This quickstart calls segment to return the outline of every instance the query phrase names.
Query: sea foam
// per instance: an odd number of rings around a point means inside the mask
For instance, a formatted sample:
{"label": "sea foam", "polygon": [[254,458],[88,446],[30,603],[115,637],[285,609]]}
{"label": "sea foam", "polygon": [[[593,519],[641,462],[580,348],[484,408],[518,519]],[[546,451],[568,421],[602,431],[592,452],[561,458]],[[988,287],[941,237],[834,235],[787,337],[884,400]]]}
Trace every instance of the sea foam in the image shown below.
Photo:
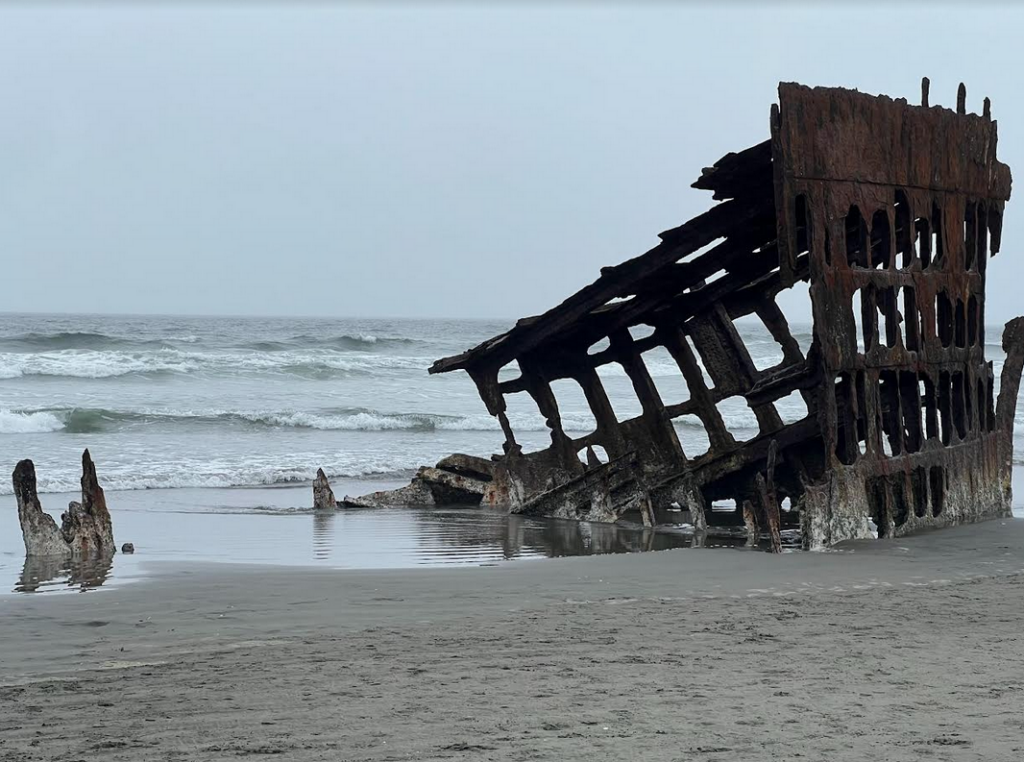
{"label": "sea foam", "polygon": [[43,411],[33,412],[22,412],[0,409],[0,434],[21,434],[44,433],[59,431],[64,428],[64,421],[52,413]]}
{"label": "sea foam", "polygon": [[249,351],[208,353],[204,352],[188,352],[175,349],[162,349],[149,352],[79,350],[64,350],[31,354],[23,353],[0,353],[0,379],[40,376],[97,379],[137,375],[196,374],[204,373],[224,375],[276,373],[308,378],[329,377],[348,374],[368,374],[384,370],[425,369],[429,362],[425,358],[394,355],[359,354],[325,350],[271,352]]}

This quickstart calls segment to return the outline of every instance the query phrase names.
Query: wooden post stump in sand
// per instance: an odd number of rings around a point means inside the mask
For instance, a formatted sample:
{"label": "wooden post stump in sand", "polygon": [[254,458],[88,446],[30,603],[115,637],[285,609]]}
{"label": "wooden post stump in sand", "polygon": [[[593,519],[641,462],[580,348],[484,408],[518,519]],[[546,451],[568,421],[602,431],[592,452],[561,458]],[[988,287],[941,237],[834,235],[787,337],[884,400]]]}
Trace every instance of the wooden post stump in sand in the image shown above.
{"label": "wooden post stump in sand", "polygon": [[313,506],[315,510],[335,510],[338,505],[328,480],[322,468],[319,467],[316,478],[313,483]]}
{"label": "wooden post stump in sand", "polygon": [[98,482],[95,466],[87,449],[83,452],[82,502],[71,502],[66,512],[62,514],[60,529],[52,517],[43,511],[38,495],[34,463],[30,460],[23,460],[18,463],[13,474],[13,485],[27,556],[58,556],[71,557],[112,554],[117,551],[114,543],[111,518],[106,505],[104,493]]}

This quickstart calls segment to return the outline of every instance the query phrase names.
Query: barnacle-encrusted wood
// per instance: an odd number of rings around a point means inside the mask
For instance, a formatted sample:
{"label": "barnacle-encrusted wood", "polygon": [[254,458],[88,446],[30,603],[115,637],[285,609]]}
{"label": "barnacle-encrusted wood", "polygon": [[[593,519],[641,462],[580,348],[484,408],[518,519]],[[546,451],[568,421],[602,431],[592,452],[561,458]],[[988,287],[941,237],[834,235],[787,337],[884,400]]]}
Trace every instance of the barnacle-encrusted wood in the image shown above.
{"label": "barnacle-encrusted wood", "polygon": [[[744,524],[743,504],[757,505],[761,528],[778,533],[780,500],[790,499],[780,523],[801,526],[808,547],[871,535],[870,520],[882,536],[1008,514],[1014,408],[1024,356],[1024,320],[1007,325],[999,402],[995,405],[992,364],[984,359],[984,296],[987,259],[999,250],[1004,203],[1010,196],[1010,171],[996,159],[996,128],[986,99],[983,115],[965,113],[965,90],[961,85],[957,111],[927,106],[927,79],[922,107],[847,90],[782,84],[771,117],[771,139],[721,159],[693,184],[721,202],[699,217],[660,235],[661,243],[643,255],[602,271],[599,279],[561,304],[460,355],[437,361],[431,373],[466,369],[507,438],[490,499],[510,502],[513,511],[611,521],[634,507],[649,524],[657,509],[675,502],[689,509],[695,524]],[[506,414],[505,395],[522,392],[532,396],[552,433],[549,448],[523,454]],[[580,384],[598,425],[594,433],[573,440],[564,430],[551,382],[568,378]],[[774,298],[798,281],[809,281],[814,321],[811,349],[804,356]],[[658,347],[668,351],[685,379],[690,399],[666,406],[644,364],[643,353]],[[641,416],[617,421],[596,369],[607,362],[622,365],[642,406]],[[781,363],[757,370],[733,321],[756,313],[780,347]],[[720,403],[739,394],[758,422],[759,435],[741,443],[725,428]],[[677,438],[674,420],[694,415],[706,429],[710,449],[690,459]],[[775,403],[795,393],[801,396],[809,413],[802,420],[783,422]],[[499,370],[518,362],[519,376],[499,381]],[[735,500],[735,511],[706,511],[706,505]],[[654,332],[636,340],[631,330],[643,324]],[[607,464],[593,456],[598,444],[609,454]]]}

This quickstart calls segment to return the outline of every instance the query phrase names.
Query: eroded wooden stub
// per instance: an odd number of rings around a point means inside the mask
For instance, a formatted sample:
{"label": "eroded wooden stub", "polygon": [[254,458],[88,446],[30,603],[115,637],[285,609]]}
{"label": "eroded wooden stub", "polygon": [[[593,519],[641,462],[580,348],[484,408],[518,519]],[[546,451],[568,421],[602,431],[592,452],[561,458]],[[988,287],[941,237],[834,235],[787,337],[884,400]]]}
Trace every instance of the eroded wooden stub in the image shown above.
{"label": "eroded wooden stub", "polygon": [[70,503],[67,511],[62,514],[60,527],[43,509],[38,496],[35,468],[31,460],[20,461],[13,472],[12,481],[27,556],[45,558],[93,558],[113,555],[116,551],[114,543],[111,517],[89,451],[85,450],[82,457],[83,475],[81,480],[82,500]]}

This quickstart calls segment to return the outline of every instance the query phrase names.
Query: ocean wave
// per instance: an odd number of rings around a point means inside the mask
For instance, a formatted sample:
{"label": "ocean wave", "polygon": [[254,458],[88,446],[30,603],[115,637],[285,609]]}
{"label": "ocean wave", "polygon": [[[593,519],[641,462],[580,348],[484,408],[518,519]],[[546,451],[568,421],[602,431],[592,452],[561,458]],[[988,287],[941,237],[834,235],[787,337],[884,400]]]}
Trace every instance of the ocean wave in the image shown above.
{"label": "ocean wave", "polygon": [[319,336],[311,334],[301,334],[285,339],[268,339],[240,344],[238,348],[267,352],[278,352],[293,351],[297,349],[327,349],[345,352],[356,352],[379,351],[394,347],[405,347],[423,342],[414,339],[401,337],[380,337],[370,334],[344,334],[332,336]]}
{"label": "ocean wave", "polygon": [[429,361],[421,357],[386,355],[347,355],[330,351],[316,351],[268,353],[254,352],[220,353],[188,352],[170,348],[149,352],[78,350],[64,350],[32,354],[18,353],[0,353],[0,380],[33,376],[48,376],[96,379],[138,375],[152,376],[202,373],[225,374],[252,373],[278,373],[314,379],[336,377],[340,375],[367,374],[383,370],[425,369]]}
{"label": "ocean wave", "polygon": [[[315,410],[259,410],[173,409],[153,408],[128,410],[76,407],[13,410],[0,408],[0,434],[54,433],[85,434],[121,431],[146,427],[260,427],[272,429],[308,429],[324,431],[379,432],[396,431],[425,432],[439,431],[472,432],[501,431],[497,419],[483,412],[461,415],[424,412],[388,412],[369,409],[344,407]],[[718,408],[724,426],[733,433],[747,435],[760,429],[753,411],[741,404],[727,404],[739,400],[729,400]],[[592,433],[597,425],[590,411],[564,410],[560,414],[563,430],[576,435]],[[545,419],[538,413],[508,411],[507,415],[513,430],[523,432],[542,432],[548,429]],[[806,405],[786,399],[775,405],[785,423],[795,422],[807,416]],[[705,426],[696,415],[690,414],[674,419],[673,424],[682,431],[705,431]],[[1024,421],[1018,413],[1018,432],[1024,430]]]}
{"label": "ocean wave", "polygon": [[[39,410],[0,411],[0,434],[59,432],[81,434],[116,431],[147,426],[236,426],[370,432],[403,431],[425,432],[438,431],[500,431],[498,420],[485,413],[458,415],[423,413],[385,412],[362,408],[333,408],[311,411],[223,410],[171,410],[163,409],[117,410],[98,408],[55,408]],[[562,411],[560,415],[563,429],[570,434],[586,434],[595,430],[596,423],[590,411]],[[757,430],[757,422],[752,410],[722,410],[722,420],[730,430]],[[546,431],[548,427],[540,414],[508,412],[508,417],[513,430],[524,432]],[[698,417],[690,415],[674,420],[679,428],[704,429]]]}
{"label": "ocean wave", "polygon": [[[170,337],[166,339],[138,340],[98,333],[28,333],[0,339],[0,355],[0,380],[39,376],[91,379],[116,378],[126,376],[160,376],[192,374],[229,374],[278,373],[317,380],[392,370],[425,370],[438,355],[451,351],[451,347],[435,347],[427,340],[359,333],[322,336],[302,333],[283,340],[271,337],[218,347],[203,343],[193,335]],[[656,349],[644,354],[643,359],[652,377],[658,379],[667,378],[684,385],[679,367],[664,349]],[[766,368],[779,360],[778,350],[767,346],[764,351],[753,352],[755,365]],[[597,368],[600,375],[607,378],[627,378],[624,369],[615,362]],[[508,369],[502,378],[517,373]]]}
{"label": "ocean wave", "polygon": [[370,348],[378,348],[396,346],[407,346],[423,342],[411,338],[390,336],[384,337],[363,333],[365,334],[342,334],[325,338],[309,334],[304,334],[292,337],[289,341],[303,347],[319,347],[326,346],[344,350],[364,350]]}
{"label": "ocean wave", "polygon": [[132,347],[141,348],[170,348],[169,344],[159,339],[141,340],[129,337],[116,336],[93,332],[62,331],[52,333],[28,332],[0,338],[0,346],[12,349],[33,352],[49,350],[93,349],[98,350]]}
{"label": "ocean wave", "polygon": [[356,431],[373,432],[396,431],[418,431],[425,432],[441,430],[459,431],[494,430],[500,428],[496,420],[487,415],[465,416],[454,416],[424,413],[387,413],[357,408],[349,409],[344,408],[315,412],[275,412],[259,411],[225,412],[199,416],[195,421],[239,423],[276,428],[314,429],[324,431]]}
{"label": "ocean wave", "polygon": [[[224,465],[191,462],[153,464],[144,469],[130,470],[107,465],[100,475],[101,486],[107,491],[128,491],[156,489],[259,487],[298,485],[311,483],[316,476],[317,466],[274,466],[260,463]],[[415,471],[404,464],[383,463],[323,465],[324,469],[330,479],[365,479],[370,478],[402,480],[411,477]],[[40,493],[74,493],[80,489],[80,470],[44,468],[37,465],[38,489]],[[0,495],[11,495],[14,489],[8,481],[0,484]],[[54,509],[59,506],[47,506],[44,499],[44,508]]]}
{"label": "ocean wave", "polygon": [[[132,468],[103,463],[100,476],[101,485],[108,491],[164,489],[269,487],[310,484],[315,477],[318,465],[316,456],[310,452],[307,465],[274,465],[263,463],[238,463],[195,461],[141,464]],[[397,453],[394,458],[384,457],[376,461],[323,463],[322,467],[332,481],[370,479],[392,480],[399,482],[412,477],[419,463],[399,461]],[[39,493],[76,493],[80,488],[80,471],[76,464],[55,466],[36,462]],[[9,480],[0,482],[0,495],[12,495],[12,485]],[[43,499],[44,508],[53,511],[61,508]],[[1023,459],[1015,454],[1014,465],[1024,465]]]}
{"label": "ocean wave", "polygon": [[[337,408],[318,411],[243,411],[207,410],[115,410],[99,408],[65,408],[41,410],[0,411],[0,434],[12,434],[58,432],[80,434],[115,431],[146,426],[246,426],[344,431],[383,432],[388,431],[499,431],[500,426],[496,419],[485,413],[463,416],[426,413],[389,413],[360,408]],[[588,413],[565,413],[561,418],[566,431],[587,433],[594,429],[593,417]],[[510,415],[512,426],[519,431],[544,431],[547,427],[541,415]]]}
{"label": "ocean wave", "polygon": [[22,412],[0,409],[0,434],[17,434],[46,433],[59,431],[65,428],[65,422],[59,417],[53,413],[44,411],[28,412]]}

